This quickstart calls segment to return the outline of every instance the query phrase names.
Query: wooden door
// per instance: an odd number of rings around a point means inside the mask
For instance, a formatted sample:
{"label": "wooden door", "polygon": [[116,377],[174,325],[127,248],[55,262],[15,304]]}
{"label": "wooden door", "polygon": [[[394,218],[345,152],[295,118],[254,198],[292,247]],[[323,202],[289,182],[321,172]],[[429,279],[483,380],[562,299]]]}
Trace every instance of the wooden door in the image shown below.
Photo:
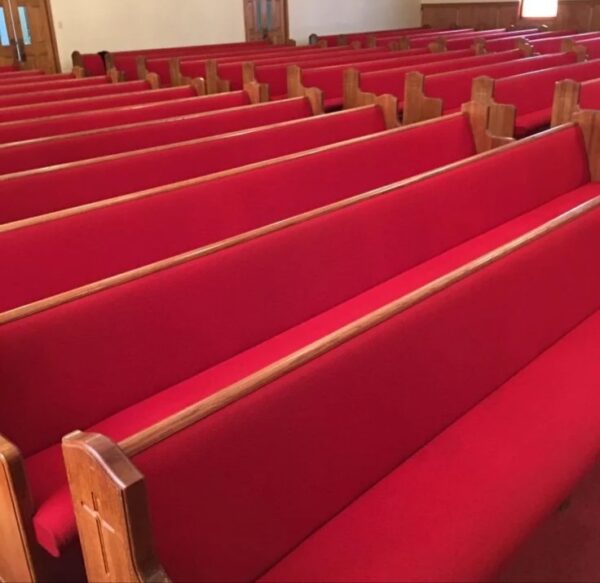
{"label": "wooden door", "polygon": [[13,65],[17,63],[18,59],[17,60],[16,38],[11,15],[11,7],[8,0],[0,0],[0,67]]}
{"label": "wooden door", "polygon": [[49,7],[48,0],[9,0],[17,37],[19,56],[24,68],[31,69],[41,69],[49,73],[54,73],[58,71],[55,42]]}
{"label": "wooden door", "polygon": [[250,42],[264,40],[270,40],[277,44],[282,44],[287,42],[289,38],[289,32],[287,0],[244,0],[244,8],[246,32],[246,40]]}

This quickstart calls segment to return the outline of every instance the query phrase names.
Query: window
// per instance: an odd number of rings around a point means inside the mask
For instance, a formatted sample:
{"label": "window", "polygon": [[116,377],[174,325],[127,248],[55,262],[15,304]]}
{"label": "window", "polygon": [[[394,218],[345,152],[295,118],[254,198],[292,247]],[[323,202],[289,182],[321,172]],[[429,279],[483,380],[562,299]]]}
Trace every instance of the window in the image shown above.
{"label": "window", "polygon": [[558,8],[558,0],[522,0],[522,18],[553,18],[557,16]]}
{"label": "window", "polygon": [[23,37],[23,41],[25,45],[31,45],[32,41],[29,26],[26,7],[22,6],[18,6],[18,13],[20,21],[21,29]]}
{"label": "window", "polygon": [[9,46],[10,42],[4,8],[0,6],[0,46]]}

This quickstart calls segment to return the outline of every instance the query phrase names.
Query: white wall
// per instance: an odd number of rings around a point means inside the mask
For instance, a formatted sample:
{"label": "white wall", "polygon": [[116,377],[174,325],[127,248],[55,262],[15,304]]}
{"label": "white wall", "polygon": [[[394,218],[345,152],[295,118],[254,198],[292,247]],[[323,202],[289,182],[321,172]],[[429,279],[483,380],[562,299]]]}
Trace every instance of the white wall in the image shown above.
{"label": "white wall", "polygon": [[294,39],[299,43],[306,43],[310,34],[333,34],[360,31],[420,26],[421,18],[420,8],[422,0],[288,0],[289,5],[290,37]]}
{"label": "white wall", "polygon": [[[97,52],[101,50],[120,50],[245,41],[245,32],[242,0],[52,0],[51,4],[62,67],[67,71],[71,65],[71,54],[75,49],[84,52]],[[290,36],[300,43],[306,43],[311,33],[331,34],[357,31],[420,26],[420,0],[289,0]]]}
{"label": "white wall", "polygon": [[122,50],[217,43],[238,42],[246,40],[242,0],[50,0],[62,67],[67,71],[71,65],[71,54],[75,49],[84,52],[97,52],[101,50]]}

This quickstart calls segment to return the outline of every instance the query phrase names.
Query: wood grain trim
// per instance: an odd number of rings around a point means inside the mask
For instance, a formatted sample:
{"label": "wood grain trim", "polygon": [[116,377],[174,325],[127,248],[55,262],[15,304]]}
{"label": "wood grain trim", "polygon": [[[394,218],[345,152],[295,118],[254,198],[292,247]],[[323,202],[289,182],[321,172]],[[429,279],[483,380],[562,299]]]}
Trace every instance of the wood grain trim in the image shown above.
{"label": "wood grain trim", "polygon": [[180,57],[174,57],[169,59],[169,75],[172,88],[186,84],[183,80],[183,76],[181,70],[180,61]]}
{"label": "wood grain trim", "polygon": [[323,355],[391,319],[405,311],[467,278],[584,215],[600,207],[600,196],[563,214],[526,234],[408,294],[318,340],[248,377],[225,388],[195,404],[121,441],[118,445],[128,458],[135,456],[235,402],[301,367]]}
{"label": "wood grain trim", "polygon": [[593,182],[600,182],[600,110],[582,110],[574,113],[573,117],[574,121],[578,124],[582,131],[588,156],[590,176]]}
{"label": "wood grain trim", "polygon": [[405,81],[405,91],[403,115],[403,124],[408,125],[442,116],[443,112],[443,99],[429,97],[425,95],[425,75],[416,71],[406,74]]}
{"label": "wood grain trim", "polygon": [[0,434],[0,542],[0,580],[6,581],[33,582],[42,574],[39,562],[39,553],[33,527],[33,505],[26,476],[24,461],[17,447]]}
{"label": "wood grain trim", "polygon": [[556,84],[553,103],[551,126],[554,127],[571,121],[575,112],[579,110],[581,87],[581,83],[571,80],[564,80]]}
{"label": "wood grain trim", "polygon": [[[487,151],[469,158],[358,195],[255,229],[203,247],[199,248],[74,289],[5,312],[0,314],[0,325],[10,323],[79,299],[177,266],[218,252],[293,226],[299,223],[387,194],[400,188],[405,188],[457,168],[462,167],[495,154],[495,151]],[[576,124],[567,124],[507,145],[506,148],[517,147],[521,144],[540,139],[549,134],[562,131]],[[308,155],[315,155],[331,149],[331,145],[307,152],[286,156],[270,162],[275,163]],[[406,131],[422,125],[436,123],[436,119],[421,124],[389,131]],[[357,141],[367,141],[383,134],[360,137]],[[244,172],[252,166],[236,169],[234,173]],[[223,173],[207,178],[210,180],[228,173]],[[453,114],[459,116],[463,114]]]}
{"label": "wood grain trim", "polygon": [[158,560],[154,549],[144,477],[116,445],[102,435],[76,432],[64,437],[62,448],[88,580],[98,583],[115,583],[135,581],[157,583],[170,581]]}

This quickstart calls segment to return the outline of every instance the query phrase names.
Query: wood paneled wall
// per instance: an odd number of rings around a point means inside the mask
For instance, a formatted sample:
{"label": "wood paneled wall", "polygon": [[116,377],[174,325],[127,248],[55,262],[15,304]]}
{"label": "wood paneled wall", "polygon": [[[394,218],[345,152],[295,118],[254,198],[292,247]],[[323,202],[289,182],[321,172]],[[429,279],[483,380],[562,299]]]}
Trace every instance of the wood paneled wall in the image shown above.
{"label": "wood paneled wall", "polygon": [[[482,28],[498,28],[524,23],[519,21],[519,1],[515,0],[486,3],[470,2],[430,4],[422,4],[423,24],[435,27],[448,27],[453,26]],[[556,19],[541,21],[540,24],[546,24],[551,28],[571,28],[583,31],[592,30],[600,30],[600,0],[564,0],[559,3],[559,13]]]}

